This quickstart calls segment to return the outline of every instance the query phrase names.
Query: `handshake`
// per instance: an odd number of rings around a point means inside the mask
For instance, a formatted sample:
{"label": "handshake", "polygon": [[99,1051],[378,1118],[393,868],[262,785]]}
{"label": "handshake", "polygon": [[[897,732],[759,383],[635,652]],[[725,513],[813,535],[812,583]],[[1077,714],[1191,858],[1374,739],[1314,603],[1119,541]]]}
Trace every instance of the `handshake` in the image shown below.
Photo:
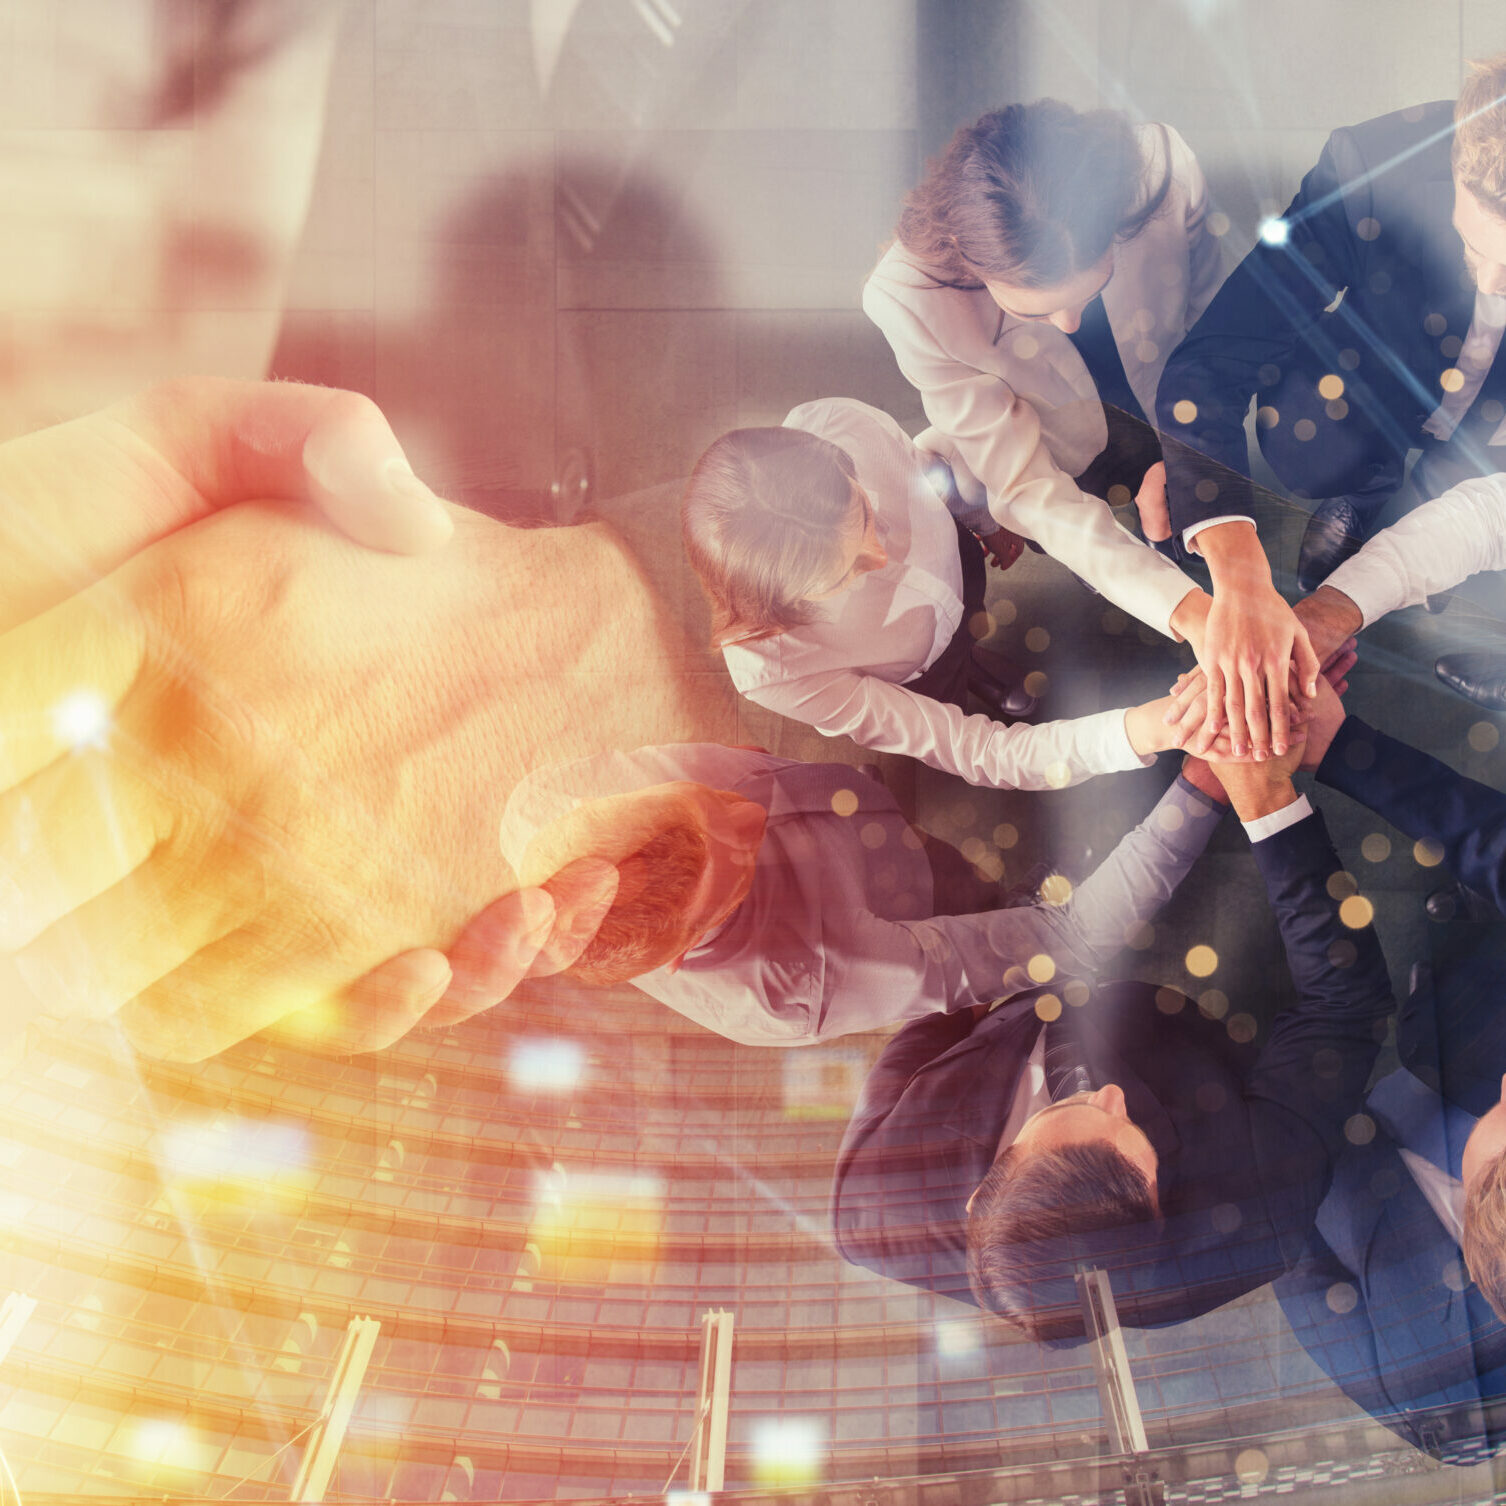
{"label": "handshake", "polygon": [[326,1050],[376,1049],[419,1023],[451,1024],[506,997],[523,977],[568,967],[614,889],[615,873],[578,871],[552,894],[516,886],[497,839],[502,802],[520,772],[565,732],[548,677],[551,647],[530,594],[541,589],[538,534],[520,533],[442,503],[413,475],[381,413],[363,397],[316,388],[197,380],[169,384],[108,410],[0,446],[0,1042],[14,1040],[32,1019],[115,1018],[132,1044],[152,1054],[194,1061],[269,1027]]}

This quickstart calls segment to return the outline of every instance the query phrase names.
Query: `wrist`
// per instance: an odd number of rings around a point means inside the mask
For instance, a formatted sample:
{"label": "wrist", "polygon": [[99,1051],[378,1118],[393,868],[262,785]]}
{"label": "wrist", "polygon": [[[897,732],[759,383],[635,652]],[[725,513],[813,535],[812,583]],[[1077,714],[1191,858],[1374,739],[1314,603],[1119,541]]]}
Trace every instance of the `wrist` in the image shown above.
{"label": "wrist", "polygon": [[1206,761],[1194,755],[1189,755],[1183,760],[1182,777],[1196,789],[1220,806],[1228,807],[1231,803],[1223,784]]}
{"label": "wrist", "polygon": [[1212,605],[1212,598],[1200,588],[1195,587],[1186,593],[1169,618],[1169,625],[1174,636],[1180,641],[1191,642],[1195,653],[1200,652],[1208,615]]}
{"label": "wrist", "polygon": [[1195,538],[1210,571],[1215,589],[1237,588],[1253,583],[1271,584],[1270,568],[1253,523],[1243,520],[1232,520],[1201,530]]}
{"label": "wrist", "polygon": [[1323,584],[1308,599],[1314,609],[1320,613],[1329,627],[1341,640],[1355,635],[1364,627],[1363,612],[1352,599],[1337,588]]}
{"label": "wrist", "polygon": [[1228,766],[1225,789],[1240,821],[1249,822],[1274,813],[1295,802],[1298,796],[1290,777],[1283,774],[1275,777],[1264,773],[1260,764]]}
{"label": "wrist", "polygon": [[1125,730],[1132,749],[1137,756],[1144,758],[1178,746],[1175,728],[1165,723],[1164,714],[1173,701],[1170,696],[1128,708],[1125,712]]}

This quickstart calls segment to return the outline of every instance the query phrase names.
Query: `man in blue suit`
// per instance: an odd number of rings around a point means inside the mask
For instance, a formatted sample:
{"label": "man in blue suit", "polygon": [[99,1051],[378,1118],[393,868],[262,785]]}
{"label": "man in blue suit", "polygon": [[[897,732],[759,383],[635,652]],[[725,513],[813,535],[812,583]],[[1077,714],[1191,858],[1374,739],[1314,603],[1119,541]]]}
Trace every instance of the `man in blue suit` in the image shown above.
{"label": "man in blue suit", "polygon": [[[1422,1450],[1456,1463],[1506,1441],[1506,1246],[1506,1106],[1502,1102],[1506,1033],[1500,981],[1506,974],[1506,926],[1495,924],[1455,924],[1444,937],[1430,968],[1416,970],[1412,994],[1399,1015],[1398,1048],[1403,1066],[1373,1088],[1355,1138],[1374,1135],[1341,1155],[1305,1259],[1276,1286],[1286,1314],[1308,1352],[1354,1401]],[[1464,882],[1500,904],[1506,890],[1506,797],[1350,717],[1339,724],[1330,707],[1309,729],[1309,761],[1321,752],[1318,779],[1370,807],[1410,837],[1432,844]]]}
{"label": "man in blue suit", "polygon": [[[1177,535],[1208,529],[1218,547],[1237,525],[1249,530],[1245,416],[1253,396],[1261,451],[1288,489],[1317,503],[1302,546],[1299,577],[1309,592],[1368,535],[1380,510],[1402,482],[1408,449],[1424,450],[1418,481],[1430,496],[1462,479],[1502,469],[1506,453],[1506,360],[1499,355],[1506,298],[1506,56],[1473,66],[1458,101],[1419,105],[1334,132],[1285,213],[1262,224],[1258,241],[1166,364],[1157,399],[1158,425],[1191,448],[1167,447],[1169,506]],[[1216,571],[1217,548],[1204,549]]]}
{"label": "man in blue suit", "polygon": [[1183,1321],[1271,1280],[1297,1263],[1344,1140],[1344,1124],[1358,1110],[1393,1001],[1374,931],[1351,913],[1340,919],[1339,864],[1320,817],[1290,786],[1292,757],[1219,770],[1253,843],[1301,998],[1257,1045],[1248,1015],[1223,1020],[1169,987],[1056,979],[1005,998],[977,1020],[966,1012],[914,1022],[892,1040],[870,1074],[838,1154],[832,1198],[835,1244],[847,1259],[903,1281],[990,1308],[1033,1339],[1070,1341],[1083,1333],[1071,1273],[1083,1260],[1109,1270],[1121,1321],[1133,1327]]}

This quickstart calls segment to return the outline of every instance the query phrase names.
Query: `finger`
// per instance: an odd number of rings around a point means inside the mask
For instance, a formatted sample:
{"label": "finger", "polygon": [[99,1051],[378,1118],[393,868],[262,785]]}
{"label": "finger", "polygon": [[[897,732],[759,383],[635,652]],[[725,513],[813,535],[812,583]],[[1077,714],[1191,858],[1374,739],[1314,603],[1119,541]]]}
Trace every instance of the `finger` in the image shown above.
{"label": "finger", "polygon": [[1212,746],[1222,727],[1227,724],[1227,708],[1228,692],[1227,683],[1221,667],[1214,665],[1207,668],[1207,706],[1204,722],[1198,736],[1197,752],[1204,755]]}
{"label": "finger", "polygon": [[553,901],[557,915],[550,935],[526,973],[529,978],[553,975],[573,965],[594,938],[616,895],[619,877],[616,865],[597,859],[579,859],[558,870],[544,885]]}
{"label": "finger", "polygon": [[58,759],[13,790],[0,795],[0,948],[13,952],[26,946],[54,923],[111,888],[147,861],[169,824],[159,798],[122,761],[99,749],[85,748]]}
{"label": "finger", "polygon": [[1322,675],[1337,692],[1339,680],[1347,684],[1346,675],[1357,661],[1357,653],[1352,639],[1337,651],[1333,657],[1323,668]]}
{"label": "finger", "polygon": [[[234,926],[227,907],[185,902],[181,885],[164,883],[154,860],[52,926],[25,947],[0,961],[0,999],[22,1010],[32,1006],[54,1019],[103,1018],[135,999],[204,948],[218,946]],[[227,878],[228,893],[238,889],[234,877]]]}
{"label": "finger", "polygon": [[338,528],[363,545],[405,554],[429,552],[446,542],[454,529],[444,504],[415,476],[384,415],[372,400],[352,392],[291,383],[256,383],[197,378],[167,383],[110,410],[161,456],[198,503],[197,513],[242,501],[272,498],[309,501],[323,510]]}
{"label": "finger", "polygon": [[479,914],[464,929],[450,950],[451,981],[441,1000],[431,1010],[424,1024],[439,1027],[459,1023],[507,998],[527,974],[551,934],[556,916],[553,897],[543,889],[524,889],[501,898]]}
{"label": "finger", "polygon": [[1251,740],[1244,707],[1246,692],[1242,679],[1237,675],[1227,677],[1223,706],[1225,721],[1232,751],[1237,758],[1250,750]]}
{"label": "finger", "polygon": [[1258,669],[1249,669],[1242,673],[1244,719],[1248,731],[1250,751],[1259,759],[1270,755],[1271,742],[1265,679]]}
{"label": "finger", "polygon": [[[1291,727],[1287,664],[1268,668],[1264,676],[1264,693],[1269,711],[1269,726],[1270,748],[1274,756],[1281,757],[1290,747]],[[1257,673],[1256,684],[1261,682]]]}
{"label": "finger", "polygon": [[11,788],[74,749],[107,748],[112,734],[113,710],[125,696],[144,657],[145,630],[140,615],[117,602],[112,587],[104,584],[64,602],[0,636],[0,788]]}
{"label": "finger", "polygon": [[1301,692],[1310,698],[1316,694],[1316,683],[1321,667],[1306,627],[1298,620],[1295,626],[1291,657]]}
{"label": "finger", "polygon": [[306,1050],[345,1055],[385,1049],[420,1024],[428,1023],[427,1016],[450,982],[451,970],[444,953],[425,947],[401,954],[372,970],[342,994],[295,1011],[267,1028],[262,1034]]}
{"label": "finger", "polygon": [[1176,746],[1185,748],[1200,728],[1206,723],[1207,701],[1206,692],[1200,691],[1185,705],[1180,717],[1174,722],[1174,735],[1176,739]]}

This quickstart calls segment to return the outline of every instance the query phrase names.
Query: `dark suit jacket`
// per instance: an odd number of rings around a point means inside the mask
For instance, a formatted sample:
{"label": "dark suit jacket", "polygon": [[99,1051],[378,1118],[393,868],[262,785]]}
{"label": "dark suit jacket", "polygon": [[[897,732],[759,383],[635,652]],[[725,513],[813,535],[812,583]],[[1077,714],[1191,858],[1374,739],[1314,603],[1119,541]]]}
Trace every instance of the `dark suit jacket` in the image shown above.
{"label": "dark suit jacket", "polygon": [[[1298,1260],[1350,1116],[1359,1106],[1393,1000],[1374,932],[1343,928],[1324,883],[1340,866],[1317,814],[1254,846],[1300,993],[1300,1004],[1280,1015],[1264,1047],[1241,1041],[1239,1024],[1207,1018],[1190,1001],[1143,983],[1102,984],[1079,1010],[1067,1010],[1085,1061],[1101,1079],[1123,1087],[1130,1114],[1158,1151],[1162,1224],[1112,1231],[1075,1244],[1058,1270],[1043,1271],[1039,1296],[1065,1337],[1081,1333],[1071,1278],[1072,1261],[1087,1258],[1110,1269],[1121,1320],[1136,1326],[1183,1321],[1274,1278]],[[990,1165],[1040,1024],[1028,1009],[1018,1018],[1002,1007],[975,1023],[967,1013],[917,1021],[892,1039],[868,1078],[837,1157],[831,1215],[837,1246],[847,1259],[908,1283],[972,1301],[966,1274],[964,1204]]]}
{"label": "dark suit jacket", "polygon": [[[1295,1332],[1311,1355],[1354,1401],[1416,1446],[1445,1459],[1466,1463],[1469,1450],[1506,1443],[1506,1329],[1465,1274],[1460,1249],[1421,1193],[1383,1125],[1371,1142],[1343,1153],[1307,1257],[1276,1289]],[[1397,1044],[1404,1067],[1444,1096],[1439,1115],[1457,1156],[1470,1122],[1497,1102],[1506,1061],[1506,1011],[1501,1008],[1506,968],[1506,927],[1455,926],[1400,1014]],[[1317,777],[1367,805],[1408,835],[1438,841],[1456,875],[1499,901],[1506,864],[1506,797],[1350,717],[1336,736]],[[1337,1282],[1345,1285],[1341,1301],[1328,1300]]]}
{"label": "dark suit jacket", "polygon": [[[1245,477],[1249,474],[1244,419],[1251,398],[1295,361],[1304,369],[1340,374],[1346,383],[1345,398],[1398,445],[1394,482],[1399,484],[1405,449],[1426,442],[1421,427],[1443,396],[1439,377],[1456,359],[1444,354],[1443,340],[1466,336],[1473,313],[1474,285],[1465,286],[1462,241],[1452,226],[1451,103],[1443,101],[1403,110],[1334,132],[1284,215],[1289,237],[1284,245],[1256,244],[1169,359],[1157,393],[1157,422],[1162,431]],[[1220,476],[1220,490],[1199,500],[1194,489],[1205,471],[1194,456],[1180,457],[1173,446],[1167,453],[1170,509],[1176,534],[1197,521],[1248,507],[1248,495],[1232,495],[1227,474]],[[1186,424],[1176,418],[1176,405],[1192,401],[1197,416]],[[1341,351],[1353,352],[1357,367],[1339,359]]]}

